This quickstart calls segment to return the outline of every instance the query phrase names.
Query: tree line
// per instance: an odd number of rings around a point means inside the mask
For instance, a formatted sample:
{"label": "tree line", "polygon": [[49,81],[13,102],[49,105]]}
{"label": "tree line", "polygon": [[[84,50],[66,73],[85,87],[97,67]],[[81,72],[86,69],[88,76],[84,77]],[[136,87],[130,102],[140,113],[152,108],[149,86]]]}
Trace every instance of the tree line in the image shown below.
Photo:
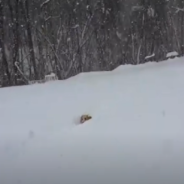
{"label": "tree line", "polygon": [[181,57],[184,53],[184,0],[130,0],[48,0],[0,0],[0,82],[2,86],[10,86],[14,85],[27,84],[32,80],[41,80],[46,75],[52,72],[56,74],[59,79],[65,79],[81,72],[111,70],[120,65],[127,64],[140,64],[151,60],[158,61],[164,60],[168,52],[176,51]]}

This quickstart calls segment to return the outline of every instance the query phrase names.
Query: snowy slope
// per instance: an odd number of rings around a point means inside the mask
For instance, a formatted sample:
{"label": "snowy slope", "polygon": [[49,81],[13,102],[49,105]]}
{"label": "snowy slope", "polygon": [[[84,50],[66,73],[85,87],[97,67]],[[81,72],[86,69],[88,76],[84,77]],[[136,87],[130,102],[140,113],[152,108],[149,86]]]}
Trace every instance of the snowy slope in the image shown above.
{"label": "snowy slope", "polygon": [[[0,184],[113,184],[184,184],[184,110],[184,58],[158,63],[152,63],[136,66],[122,66],[111,72],[98,72],[79,75],[64,81],[60,81],[23,87],[16,87],[0,89]],[[93,118],[85,124],[77,126],[80,116],[85,113],[89,113]]]}

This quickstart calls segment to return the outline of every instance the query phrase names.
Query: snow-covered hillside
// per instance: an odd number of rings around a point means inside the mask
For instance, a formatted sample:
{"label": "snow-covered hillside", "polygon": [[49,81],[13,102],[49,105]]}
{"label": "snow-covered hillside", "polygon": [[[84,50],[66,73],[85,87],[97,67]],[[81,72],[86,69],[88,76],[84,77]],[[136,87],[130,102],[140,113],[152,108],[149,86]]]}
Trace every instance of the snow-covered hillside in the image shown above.
{"label": "snow-covered hillside", "polygon": [[[157,63],[152,63],[136,66],[122,66],[111,72],[103,72],[82,74],[64,81],[51,82],[46,84],[32,85],[24,87],[16,87],[0,89],[0,184],[120,184],[184,184],[184,63],[183,58]],[[77,124],[81,115],[86,113],[90,114],[93,119],[81,125]]]}

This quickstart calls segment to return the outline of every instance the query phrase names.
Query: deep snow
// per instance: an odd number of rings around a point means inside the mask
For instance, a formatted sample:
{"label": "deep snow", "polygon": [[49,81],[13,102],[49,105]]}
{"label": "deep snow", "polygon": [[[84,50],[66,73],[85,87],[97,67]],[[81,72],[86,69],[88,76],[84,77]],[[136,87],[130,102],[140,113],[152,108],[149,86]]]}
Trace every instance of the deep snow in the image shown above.
{"label": "deep snow", "polygon": [[[0,184],[113,184],[184,184],[184,62],[184,58],[180,58],[159,63],[151,63],[135,66],[122,66],[111,72],[93,72],[85,74],[81,74],[67,80],[47,83],[22,87],[15,87],[0,89]],[[82,125],[77,124],[81,115],[87,113],[92,115],[93,119]]]}

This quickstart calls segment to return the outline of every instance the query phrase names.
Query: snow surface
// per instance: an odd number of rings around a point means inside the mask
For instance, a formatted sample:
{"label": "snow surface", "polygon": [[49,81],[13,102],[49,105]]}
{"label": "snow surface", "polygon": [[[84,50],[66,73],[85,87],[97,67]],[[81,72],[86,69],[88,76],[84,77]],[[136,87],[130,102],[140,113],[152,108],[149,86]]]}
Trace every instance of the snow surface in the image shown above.
{"label": "snow surface", "polygon": [[[184,107],[184,65],[183,58],[179,58],[158,63],[151,63],[135,66],[128,65],[119,67],[111,72],[93,72],[85,74],[84,73],[64,81],[56,81],[49,83],[19,87],[6,88],[0,89],[0,184],[113,184],[184,184],[184,115],[183,111]],[[93,118],[82,125],[77,124],[81,115],[86,113],[90,114]]]}
{"label": "snow surface", "polygon": [[153,53],[153,54],[145,57],[145,59],[149,59],[154,57],[155,55],[155,53]]}
{"label": "snow surface", "polygon": [[178,56],[178,53],[175,51],[167,53],[166,57],[169,58],[170,57],[174,57]]}
{"label": "snow surface", "polygon": [[58,79],[55,73],[51,73],[51,74],[45,76],[45,81],[47,81],[58,80]]}

